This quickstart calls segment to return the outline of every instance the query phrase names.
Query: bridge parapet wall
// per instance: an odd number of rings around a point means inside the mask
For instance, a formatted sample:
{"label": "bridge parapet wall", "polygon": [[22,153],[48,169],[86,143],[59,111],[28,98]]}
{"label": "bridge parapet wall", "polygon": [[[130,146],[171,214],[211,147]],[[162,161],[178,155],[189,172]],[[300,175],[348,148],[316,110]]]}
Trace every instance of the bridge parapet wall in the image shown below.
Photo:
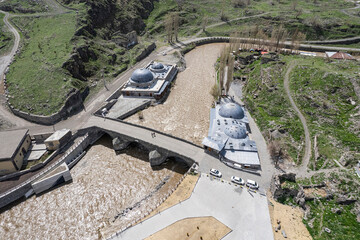
{"label": "bridge parapet wall", "polygon": [[[154,166],[159,165],[164,162],[167,158],[172,157],[179,158],[186,162],[188,166],[192,166],[194,164],[195,160],[183,155],[162,147],[150,143],[130,136],[125,135],[114,130],[110,130],[99,127],[91,127],[86,130],[89,131],[89,135],[93,135],[94,132],[102,132],[107,134],[113,139],[117,138],[120,140],[120,144],[125,147],[131,143],[135,143],[140,144],[141,148],[145,148],[149,153],[155,150],[161,155],[161,158],[152,159],[151,162],[149,159],[151,165]],[[153,131],[154,133],[166,135],[178,140],[188,143],[194,146],[199,147],[199,146],[187,141],[155,130],[140,126],[134,124],[126,123],[127,124]],[[115,121],[124,122],[119,120]],[[114,121],[114,119],[111,120]]]}

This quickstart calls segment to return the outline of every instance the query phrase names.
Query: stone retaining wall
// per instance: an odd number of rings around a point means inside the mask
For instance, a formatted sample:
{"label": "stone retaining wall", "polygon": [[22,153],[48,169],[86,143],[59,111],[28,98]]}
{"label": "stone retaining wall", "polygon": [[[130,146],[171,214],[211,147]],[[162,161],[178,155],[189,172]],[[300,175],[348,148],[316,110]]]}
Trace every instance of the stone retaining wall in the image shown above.
{"label": "stone retaining wall", "polygon": [[[83,151],[90,145],[94,143],[101,135],[95,135],[97,134],[91,135],[87,134],[81,138],[77,143],[67,150],[61,158],[55,162],[39,173],[27,180],[15,187],[1,194],[0,195],[0,209],[24,196],[28,191],[32,189],[31,187],[31,183],[42,177],[50,171],[64,162],[68,164],[72,164],[76,159],[80,157]],[[75,136],[79,136],[78,132]]]}
{"label": "stone retaining wall", "polygon": [[[139,223],[146,217],[151,213],[155,211],[159,206],[167,200],[170,196],[178,187],[189,173],[193,171],[193,167],[191,167],[181,178],[174,187],[170,190],[168,192],[165,197],[161,198],[159,202],[154,206],[144,213],[143,213],[136,219],[113,234],[109,237],[106,239],[109,240],[116,238],[123,232]],[[171,208],[177,205],[176,203],[175,205],[168,208],[167,209]],[[159,214],[160,214],[160,212],[156,213]],[[152,215],[150,218],[153,217]]]}
{"label": "stone retaining wall", "polygon": [[143,51],[136,57],[136,60],[137,62],[140,61],[146,57],[156,48],[156,44],[154,43],[151,44]]}
{"label": "stone retaining wall", "polygon": [[45,162],[39,163],[33,166],[29,169],[24,170],[17,172],[5,175],[5,176],[0,177],[0,182],[3,181],[16,177],[23,175],[27,173],[35,171],[47,165],[47,163],[48,163],[53,160],[56,155],[58,154],[59,150],[59,149],[55,151],[44,161]]}

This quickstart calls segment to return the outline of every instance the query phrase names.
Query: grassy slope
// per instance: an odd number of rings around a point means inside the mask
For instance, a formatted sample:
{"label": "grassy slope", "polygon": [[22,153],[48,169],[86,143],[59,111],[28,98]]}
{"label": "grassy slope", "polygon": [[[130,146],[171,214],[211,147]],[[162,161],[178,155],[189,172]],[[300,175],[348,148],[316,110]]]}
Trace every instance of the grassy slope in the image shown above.
{"label": "grassy slope", "polygon": [[[201,0],[191,1],[187,0],[183,6],[179,9],[174,0],[160,0],[155,6],[154,10],[147,21],[147,29],[150,34],[154,34],[160,37],[164,38],[164,17],[167,12],[176,11],[180,12],[181,19],[180,36],[190,36],[200,30],[203,16],[208,16],[208,25],[219,22],[221,22],[220,16],[222,11],[228,19],[233,19],[244,16],[248,16],[270,11],[271,14],[263,17],[236,21],[217,27],[209,28],[201,36],[228,35],[234,31],[240,31],[246,27],[250,27],[255,25],[264,26],[264,30],[269,31],[273,25],[284,24],[290,32],[294,31],[297,26],[303,32],[307,34],[308,39],[340,38],[360,35],[360,18],[355,18],[347,15],[339,11],[339,9],[351,8],[355,5],[346,1],[328,0],[330,1],[318,1],[318,4],[314,4],[313,1],[299,1],[296,10],[293,10],[292,1],[288,0],[283,0],[279,3],[272,1],[273,5],[266,0],[254,1],[246,8],[234,8],[230,0],[217,1],[213,0]],[[295,13],[301,9],[301,14],[296,18]]]}
{"label": "grassy slope", "polygon": [[[302,143],[304,140],[304,134],[302,125],[294,110],[292,109],[285,92],[283,84],[283,79],[287,67],[280,63],[260,64],[260,59],[248,67],[248,69],[254,68],[249,75],[248,81],[244,89],[244,100],[248,109],[267,139],[269,139],[268,131],[272,129],[281,129],[286,132],[281,139],[282,146],[290,157],[296,162],[300,163],[303,153]],[[265,71],[270,70],[266,81],[268,86],[276,86],[277,89],[273,90],[270,92],[266,86],[261,80],[261,67],[264,71],[264,76],[267,75]],[[247,75],[238,72],[235,75]],[[257,97],[253,98],[256,93]]]}
{"label": "grassy slope", "polygon": [[[75,14],[65,14],[56,16],[37,18],[15,18],[13,21],[23,29],[27,29],[26,38],[23,42],[23,47],[20,55],[16,57],[16,61],[11,65],[9,74],[7,76],[11,97],[10,102],[16,108],[34,113],[47,115],[53,113],[61,107],[71,87],[71,78],[61,67],[64,61],[68,59],[70,53],[73,47],[71,42],[75,29]],[[65,77],[67,81],[63,81]]]}
{"label": "grassy slope", "polygon": [[0,30],[1,28],[0,35],[0,56],[7,52],[11,49],[13,41],[14,35],[13,37],[12,33],[8,32],[8,30],[5,25],[3,21],[5,14],[1,13],[0,14]]}
{"label": "grassy slope", "polygon": [[350,104],[350,98],[358,104],[360,100],[357,97],[350,79],[358,77],[353,73],[360,68],[360,64],[352,61],[340,61],[328,63],[322,59],[300,58],[299,61],[301,65],[294,70],[291,75],[291,89],[295,97],[296,102],[306,117],[312,137],[318,135],[318,145],[320,158],[316,160],[316,169],[320,169],[326,160],[328,162],[325,167],[331,167],[334,163],[332,159],[339,160],[343,153],[349,151],[355,154],[353,164],[355,164],[356,154],[360,152],[360,135],[353,120],[351,120],[352,116],[358,112],[355,105]]}
{"label": "grassy slope", "polygon": [[15,13],[21,13],[17,10],[20,8],[30,12],[43,12],[47,11],[46,4],[43,0],[35,0],[37,1],[31,0],[7,0],[5,1],[0,3],[0,7],[5,6],[11,6],[13,9]]}
{"label": "grassy slope", "polygon": [[[334,166],[332,159],[339,160],[343,153],[350,151],[353,160],[352,164],[359,158],[360,144],[359,132],[356,132],[356,126],[351,116],[357,112],[356,105],[351,105],[349,97],[359,103],[349,78],[356,77],[355,73],[359,68],[359,64],[355,62],[341,62],[327,63],[323,58],[305,58],[298,56],[283,56],[281,60],[287,63],[295,59],[301,66],[292,72],[290,81],[293,96],[298,106],[307,119],[312,138],[318,134],[318,149],[320,157],[316,162],[316,169],[320,169],[327,160],[326,168]],[[249,74],[249,81],[245,88],[245,101],[251,113],[257,121],[260,128],[265,133],[272,129],[281,129],[287,132],[281,140],[291,158],[298,163],[303,153],[302,143],[304,136],[302,125],[294,112],[291,108],[283,87],[283,79],[286,66],[279,66],[279,64],[267,64],[260,66],[259,61],[249,68],[255,67]],[[277,86],[277,90],[269,92],[267,86],[261,82],[260,73],[261,66],[263,70],[270,69],[271,80],[268,80],[267,85]],[[255,93],[258,97],[254,98]]]}
{"label": "grassy slope", "polygon": [[[335,202],[339,195],[351,195],[353,199],[360,200],[360,188],[359,179],[353,169],[351,170],[343,170],[336,173],[335,172],[328,174],[320,173],[315,175],[310,178],[301,179],[297,179],[296,183],[286,183],[286,187],[299,189],[299,185],[303,185],[318,184],[325,181],[327,191],[332,190],[333,198],[328,200],[323,198],[315,193],[315,197],[319,197],[320,200],[309,201],[305,204],[309,205],[310,209],[309,213],[305,219],[303,220],[314,240],[328,240],[337,239],[341,240],[356,239],[360,239],[360,233],[358,230],[360,227],[360,223],[356,219],[356,205],[355,203],[348,205],[341,205]],[[296,204],[293,199],[285,199],[285,203]],[[326,227],[330,229],[332,233],[327,233],[322,230]],[[341,214],[334,213],[333,209],[341,209]]]}

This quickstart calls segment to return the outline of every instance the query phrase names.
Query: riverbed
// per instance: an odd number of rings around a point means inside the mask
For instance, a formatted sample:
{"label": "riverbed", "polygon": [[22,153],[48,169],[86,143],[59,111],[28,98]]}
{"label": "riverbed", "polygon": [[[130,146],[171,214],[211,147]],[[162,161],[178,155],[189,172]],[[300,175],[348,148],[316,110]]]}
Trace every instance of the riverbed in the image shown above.
{"label": "riverbed", "polygon": [[[6,239],[99,239],[103,232],[107,235],[132,222],[156,205],[162,199],[167,195],[170,189],[174,188],[187,169],[183,164],[170,162],[157,170],[152,169],[147,159],[147,153],[136,147],[131,148],[123,153],[117,155],[111,146],[111,138],[105,136],[90,148],[84,157],[71,171],[73,179],[72,183],[65,184],[40,196],[35,196],[12,207],[0,215],[0,235]],[[125,214],[121,215],[126,208],[133,208]],[[115,222],[115,216],[119,216]]]}

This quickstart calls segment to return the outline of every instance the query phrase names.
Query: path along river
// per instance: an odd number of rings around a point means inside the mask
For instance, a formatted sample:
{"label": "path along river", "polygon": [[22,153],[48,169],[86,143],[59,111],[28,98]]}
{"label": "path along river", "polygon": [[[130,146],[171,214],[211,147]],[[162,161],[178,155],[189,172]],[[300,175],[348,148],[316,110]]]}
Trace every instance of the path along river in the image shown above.
{"label": "path along river", "polygon": [[[111,138],[103,138],[90,148],[86,155],[71,171],[73,182],[37,197],[34,196],[1,213],[0,218],[0,236],[5,236],[5,239],[99,239],[103,233],[107,236],[130,223],[154,206],[176,185],[186,170],[182,164],[169,163],[162,169],[153,172],[147,159],[147,154],[136,148],[132,148],[125,153],[118,155],[111,149]],[[209,111],[213,100],[209,92],[214,83],[214,64],[224,44],[209,44],[197,48],[186,55],[187,69],[178,75],[175,85],[170,95],[165,103],[148,109],[144,111],[145,121],[139,122],[136,115],[128,120],[155,128],[200,144],[203,137],[206,136],[209,125]],[[128,213],[120,217],[113,223],[112,220],[126,208],[132,208]],[[167,182],[156,193],[152,194],[163,182]]]}

